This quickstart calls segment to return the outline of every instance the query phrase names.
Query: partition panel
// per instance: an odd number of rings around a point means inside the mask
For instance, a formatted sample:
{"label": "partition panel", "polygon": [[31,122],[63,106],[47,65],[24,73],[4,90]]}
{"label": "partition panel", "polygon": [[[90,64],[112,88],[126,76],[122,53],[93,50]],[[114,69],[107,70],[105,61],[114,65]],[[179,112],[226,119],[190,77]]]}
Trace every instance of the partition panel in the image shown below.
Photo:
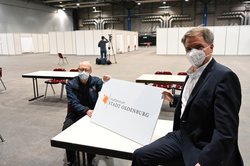
{"label": "partition panel", "polygon": [[14,55],[15,53],[15,48],[14,39],[14,35],[11,33],[7,33],[7,40],[8,48],[8,52],[10,55]]}
{"label": "partition panel", "polygon": [[76,35],[74,34],[77,34],[73,31],[71,32],[72,36],[72,48],[73,54],[77,54],[76,49]]}
{"label": "partition panel", "polygon": [[45,52],[49,52],[49,38],[48,34],[42,34],[43,50]]}
{"label": "partition panel", "polygon": [[15,33],[14,36],[14,41],[15,45],[14,43],[15,49],[15,54],[21,54],[22,53],[21,50],[21,41],[20,34],[19,33]]}
{"label": "partition panel", "polygon": [[43,42],[43,35],[42,34],[38,34],[38,52],[43,53],[41,52],[46,52],[44,51]]}
{"label": "partition panel", "polygon": [[250,30],[250,26],[241,26],[240,29],[239,40],[239,44],[238,55],[250,55],[250,36],[249,34]]}
{"label": "partition panel", "polygon": [[216,55],[225,55],[225,51],[226,39],[226,32],[227,34],[226,30],[227,31],[225,26],[217,26],[215,27],[214,28],[214,45],[213,54]]}
{"label": "partition panel", "polygon": [[133,37],[133,49],[136,50],[138,49],[138,34],[135,33]]}
{"label": "partition panel", "polygon": [[178,42],[181,42],[178,39],[178,35],[179,31],[178,28],[168,28],[167,31],[167,43],[168,45],[164,47],[167,47],[167,54],[172,55],[177,55],[178,53]]}
{"label": "partition panel", "polygon": [[8,55],[9,54],[8,50],[7,39],[7,34],[3,33],[1,33],[0,36],[0,54],[4,55]]}
{"label": "partition panel", "polygon": [[177,28],[179,29],[178,34],[178,55],[185,55],[186,53],[185,48],[182,42],[181,41],[186,32],[192,28],[193,27],[184,27],[182,28]]}
{"label": "partition panel", "polygon": [[31,34],[22,34],[20,35],[21,39],[21,47],[22,53],[33,53],[35,50],[34,45],[33,38]]}
{"label": "partition panel", "polygon": [[33,46],[34,48],[33,52],[35,53],[39,52],[38,49],[39,45],[38,47],[38,35],[36,34],[31,34],[32,38]]}
{"label": "partition panel", "polygon": [[58,54],[59,52],[65,54],[65,50],[64,37],[64,33],[62,32],[58,32],[56,33],[57,43],[57,48]]}
{"label": "partition panel", "polygon": [[50,54],[57,54],[58,53],[57,48],[57,43],[56,32],[49,32],[49,42]]}
{"label": "partition panel", "polygon": [[123,53],[124,47],[124,39],[122,34],[117,32],[115,37],[116,45],[116,52],[119,53]]}
{"label": "partition panel", "polygon": [[73,43],[72,40],[73,42],[72,36],[72,32],[64,32],[64,40],[65,50],[65,54],[73,54]]}
{"label": "partition panel", "polygon": [[127,50],[124,51],[129,52],[132,47],[131,46],[131,42],[130,33],[129,32],[125,35],[127,36],[126,40],[127,38],[126,42],[127,40],[127,48],[126,46]]}
{"label": "partition panel", "polygon": [[85,42],[84,35],[84,31],[75,31],[76,45],[76,54],[79,55],[85,55]]}
{"label": "partition panel", "polygon": [[229,26],[231,27],[227,27],[226,39],[225,54],[228,55],[237,55],[238,51],[238,47],[239,35],[239,26]]}
{"label": "partition panel", "polygon": [[162,55],[167,54],[167,28],[157,28],[157,32],[156,41],[157,54]]}
{"label": "partition panel", "polygon": [[94,55],[94,38],[93,31],[89,31],[85,30],[84,33],[84,37],[85,49],[86,47],[85,52],[85,54],[88,55]]}

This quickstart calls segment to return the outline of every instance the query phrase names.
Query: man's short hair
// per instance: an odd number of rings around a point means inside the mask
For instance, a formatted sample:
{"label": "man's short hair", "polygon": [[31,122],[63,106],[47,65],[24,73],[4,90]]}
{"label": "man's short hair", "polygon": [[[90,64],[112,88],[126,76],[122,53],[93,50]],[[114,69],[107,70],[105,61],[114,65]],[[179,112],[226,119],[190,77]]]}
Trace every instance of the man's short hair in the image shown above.
{"label": "man's short hair", "polygon": [[212,31],[207,28],[200,26],[193,28],[190,30],[186,32],[181,41],[182,41],[182,42],[185,46],[186,39],[192,37],[198,36],[202,36],[207,43],[209,44],[213,44],[214,39],[214,35]]}
{"label": "man's short hair", "polygon": [[106,37],[102,36],[101,35],[101,39],[104,39]]}

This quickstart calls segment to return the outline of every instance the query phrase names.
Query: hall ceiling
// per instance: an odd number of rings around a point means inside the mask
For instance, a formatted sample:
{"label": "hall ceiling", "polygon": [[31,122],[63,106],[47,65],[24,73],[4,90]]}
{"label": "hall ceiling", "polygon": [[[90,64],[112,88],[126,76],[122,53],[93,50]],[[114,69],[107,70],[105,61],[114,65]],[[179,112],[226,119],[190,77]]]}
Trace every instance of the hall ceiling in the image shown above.
{"label": "hall ceiling", "polygon": [[[73,9],[78,8],[82,8],[99,7],[104,6],[119,5],[123,5],[123,6],[132,8],[133,7],[139,3],[142,5],[145,4],[155,3],[159,3],[163,4],[165,1],[167,5],[169,3],[182,2],[186,3],[185,0],[35,0],[43,3],[46,5],[51,6],[57,8]],[[232,2],[238,2],[244,3],[244,0],[197,0],[204,3],[216,2],[222,4],[226,2],[228,3]],[[196,0],[188,0],[192,2]],[[32,1],[30,0],[25,0],[28,1]]]}
{"label": "hall ceiling", "polygon": [[167,2],[179,2],[183,0],[43,0],[42,2],[47,5],[59,8],[72,9],[77,8],[81,8],[98,7],[104,6],[119,5],[127,6],[132,7],[138,4],[138,3],[142,4],[147,3],[163,3],[164,1]]}

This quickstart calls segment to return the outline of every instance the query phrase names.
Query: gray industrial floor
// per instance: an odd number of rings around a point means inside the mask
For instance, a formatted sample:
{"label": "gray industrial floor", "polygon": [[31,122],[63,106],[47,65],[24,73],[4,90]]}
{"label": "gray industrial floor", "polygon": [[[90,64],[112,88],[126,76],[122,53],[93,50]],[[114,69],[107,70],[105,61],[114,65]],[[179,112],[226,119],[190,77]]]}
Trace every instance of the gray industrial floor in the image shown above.
{"label": "gray industrial floor", "polygon": [[[114,78],[131,81],[134,82],[136,78],[145,73],[153,73],[158,70],[167,70],[171,71],[175,74],[180,71],[185,71],[189,66],[188,62],[184,56],[162,56],[156,55],[155,47],[141,48],[137,51],[111,56],[112,63],[116,57],[117,63],[109,66],[95,65],[95,59],[98,56],[68,56],[69,64],[62,65],[58,65],[58,58],[56,55],[42,54],[28,54],[13,56],[0,56],[0,65],[3,69],[3,75],[2,79],[7,87],[5,91],[0,81],[0,133],[6,141],[0,143],[0,166],[63,166],[65,158],[64,150],[59,148],[50,147],[50,139],[56,135],[61,131],[62,126],[66,113],[66,99],[64,91],[63,99],[60,99],[60,86],[55,84],[56,96],[49,87],[48,91],[47,98],[41,98],[38,100],[30,102],[27,100],[33,97],[32,79],[28,78],[22,78],[22,74],[42,70],[51,70],[57,67],[62,67],[68,70],[72,68],[78,67],[79,61],[88,60],[93,63],[93,75],[101,76],[105,74],[109,74]],[[222,63],[229,67],[237,73],[240,79],[242,87],[242,103],[240,115],[239,142],[240,149],[246,166],[250,165],[250,151],[249,147],[250,143],[250,120],[249,103],[246,102],[250,100],[250,79],[249,74],[250,60],[250,56],[214,56],[217,61]],[[130,161],[118,159],[108,159],[109,161],[100,160],[99,165],[105,165],[126,166],[130,165]],[[172,119],[173,115],[173,110],[164,103],[161,113],[160,118],[168,119]],[[45,89],[44,79],[38,79],[40,95],[44,93]]]}

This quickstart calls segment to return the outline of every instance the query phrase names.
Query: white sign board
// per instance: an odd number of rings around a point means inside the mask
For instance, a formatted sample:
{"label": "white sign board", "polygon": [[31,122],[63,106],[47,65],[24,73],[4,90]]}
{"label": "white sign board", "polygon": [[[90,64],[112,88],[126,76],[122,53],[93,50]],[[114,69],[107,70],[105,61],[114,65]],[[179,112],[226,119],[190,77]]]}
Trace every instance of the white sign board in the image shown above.
{"label": "white sign board", "polygon": [[163,101],[162,95],[163,89],[151,86],[120,80],[112,79],[104,84],[101,91],[92,116],[91,121],[99,125],[136,142],[143,145],[150,143]]}

